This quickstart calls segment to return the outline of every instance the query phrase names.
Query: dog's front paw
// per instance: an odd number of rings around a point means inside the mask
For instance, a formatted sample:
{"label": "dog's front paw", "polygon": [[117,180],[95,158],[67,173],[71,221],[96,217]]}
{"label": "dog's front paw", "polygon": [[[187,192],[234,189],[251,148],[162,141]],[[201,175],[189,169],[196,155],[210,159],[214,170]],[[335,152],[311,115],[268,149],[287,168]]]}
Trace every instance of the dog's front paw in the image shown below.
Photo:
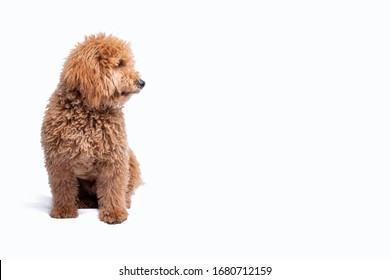
{"label": "dog's front paw", "polygon": [[126,220],[128,216],[128,211],[127,213],[126,209],[120,208],[114,208],[112,209],[100,209],[100,220],[106,223],[111,224],[117,224],[121,223]]}
{"label": "dog's front paw", "polygon": [[77,207],[54,207],[51,209],[50,216],[53,218],[75,218],[78,216]]}

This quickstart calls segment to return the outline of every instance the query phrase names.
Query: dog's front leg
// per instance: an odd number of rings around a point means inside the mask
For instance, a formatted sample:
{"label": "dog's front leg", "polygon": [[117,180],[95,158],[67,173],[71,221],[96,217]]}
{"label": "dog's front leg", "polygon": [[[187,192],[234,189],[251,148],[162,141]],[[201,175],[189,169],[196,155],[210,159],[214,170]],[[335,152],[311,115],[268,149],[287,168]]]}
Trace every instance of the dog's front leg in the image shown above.
{"label": "dog's front leg", "polygon": [[99,208],[99,216],[102,221],[110,224],[114,224],[121,223],[127,219],[128,215],[126,208],[126,202],[125,197],[127,184],[129,179],[129,174],[127,169],[120,168],[121,164],[105,164],[102,169],[97,179],[97,193]]}
{"label": "dog's front leg", "polygon": [[78,182],[76,176],[68,170],[63,166],[59,165],[55,166],[50,164],[48,168],[49,182],[51,187],[52,195],[52,206],[50,216],[54,218],[74,218],[78,216],[76,199],[78,194]]}

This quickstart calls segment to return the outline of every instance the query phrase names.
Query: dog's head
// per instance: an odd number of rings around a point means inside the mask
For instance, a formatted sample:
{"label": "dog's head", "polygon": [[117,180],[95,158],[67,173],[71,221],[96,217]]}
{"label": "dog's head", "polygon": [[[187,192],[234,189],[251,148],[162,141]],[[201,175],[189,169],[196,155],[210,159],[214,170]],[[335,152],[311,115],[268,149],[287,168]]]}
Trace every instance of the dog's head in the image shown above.
{"label": "dog's head", "polygon": [[60,82],[66,88],[70,90],[78,90],[89,106],[97,108],[101,106],[111,106],[116,107],[121,106],[129,99],[131,95],[137,93],[144,87],[145,83],[140,77],[139,73],[134,68],[134,62],[132,53],[129,44],[111,35],[100,34],[87,36],[84,42],[77,45],[71,52],[64,64]]}

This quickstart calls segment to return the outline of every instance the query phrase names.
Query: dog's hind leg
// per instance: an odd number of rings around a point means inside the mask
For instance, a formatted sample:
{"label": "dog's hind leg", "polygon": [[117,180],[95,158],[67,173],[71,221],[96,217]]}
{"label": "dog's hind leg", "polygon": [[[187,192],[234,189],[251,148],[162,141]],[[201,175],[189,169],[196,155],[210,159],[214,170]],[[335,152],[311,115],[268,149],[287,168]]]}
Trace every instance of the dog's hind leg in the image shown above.
{"label": "dog's hind leg", "polygon": [[130,173],[130,178],[126,192],[126,207],[129,208],[131,207],[131,197],[134,193],[135,189],[140,185],[142,184],[141,172],[140,169],[139,164],[132,150],[130,148],[129,150],[129,157],[130,165],[129,163]]}

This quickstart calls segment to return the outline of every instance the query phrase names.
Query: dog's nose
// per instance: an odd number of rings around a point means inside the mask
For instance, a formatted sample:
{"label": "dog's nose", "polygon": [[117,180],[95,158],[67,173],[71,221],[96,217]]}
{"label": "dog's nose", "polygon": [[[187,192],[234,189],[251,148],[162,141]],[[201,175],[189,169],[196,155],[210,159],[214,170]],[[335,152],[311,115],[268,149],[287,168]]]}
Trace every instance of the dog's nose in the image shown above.
{"label": "dog's nose", "polygon": [[137,81],[138,86],[141,90],[145,85],[145,81],[144,81],[141,79]]}

